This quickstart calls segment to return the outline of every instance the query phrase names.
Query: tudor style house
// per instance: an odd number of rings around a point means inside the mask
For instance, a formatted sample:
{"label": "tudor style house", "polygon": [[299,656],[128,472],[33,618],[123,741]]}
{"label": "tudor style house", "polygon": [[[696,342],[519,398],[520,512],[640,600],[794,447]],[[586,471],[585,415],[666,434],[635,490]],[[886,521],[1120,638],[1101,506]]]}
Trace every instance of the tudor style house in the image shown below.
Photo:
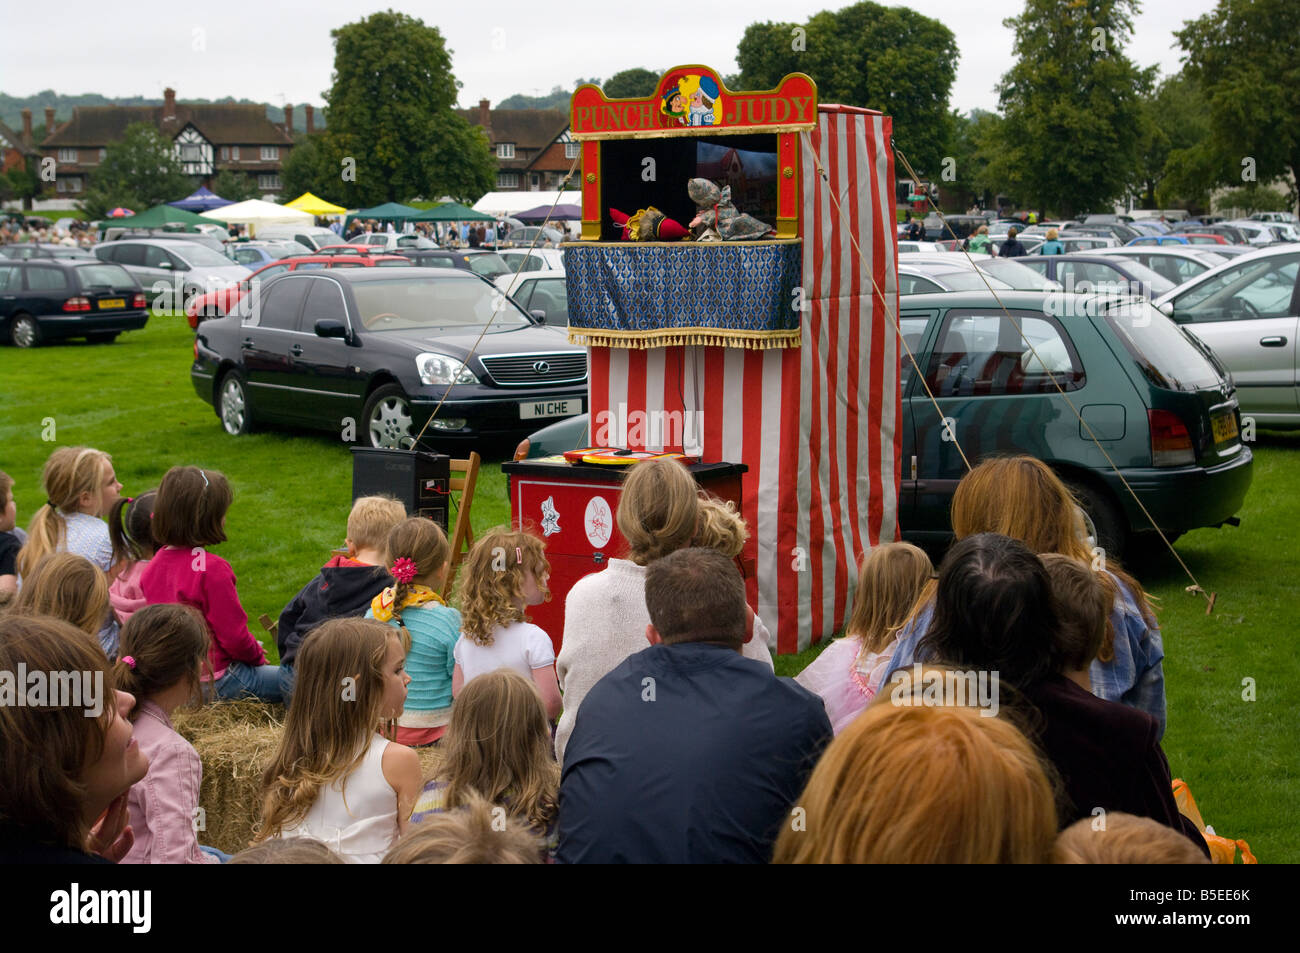
{"label": "tudor style house", "polygon": [[[109,144],[121,140],[129,124],[150,121],[164,137],[170,139],[185,172],[196,177],[196,185],[209,185],[219,171],[229,170],[253,176],[264,195],[273,195],[281,189],[280,172],[292,144],[292,106],[286,106],[284,126],[271,122],[263,105],[237,104],[178,104],[174,89],[167,88],[162,106],[119,107],[75,107],[71,119],[55,127],[53,109],[46,107],[46,128],[51,131],[40,144],[41,154],[56,159],[54,190],[58,197],[76,197],[85,191]],[[308,133],[313,126],[312,106],[307,107]]]}
{"label": "tudor style house", "polygon": [[[484,128],[497,162],[497,190],[541,191],[563,188],[562,181],[576,157],[580,156],[580,144],[572,140],[569,134],[569,116],[566,110],[510,109],[490,109],[489,100],[482,99],[477,109],[461,109],[457,112],[473,125]],[[575,181],[568,187],[577,188],[576,175],[581,169],[580,164],[575,171]]]}

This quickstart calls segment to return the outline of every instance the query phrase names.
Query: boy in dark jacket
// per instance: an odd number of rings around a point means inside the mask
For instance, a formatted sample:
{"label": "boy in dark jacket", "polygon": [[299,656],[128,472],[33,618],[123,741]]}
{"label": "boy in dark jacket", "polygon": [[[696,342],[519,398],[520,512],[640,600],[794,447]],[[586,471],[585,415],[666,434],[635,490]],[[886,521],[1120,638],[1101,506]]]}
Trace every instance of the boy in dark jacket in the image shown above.
{"label": "boy in dark jacket", "polygon": [[389,531],[406,518],[405,508],[398,500],[384,496],[359,497],[354,503],[347,522],[347,556],[336,556],[323,566],[320,573],[307,584],[282,611],[278,623],[277,640],[280,656],[282,694],[288,704],[293,688],[295,658],[302,640],[311,629],[328,619],[364,615],[373,597],[395,582],[384,565],[384,549]]}

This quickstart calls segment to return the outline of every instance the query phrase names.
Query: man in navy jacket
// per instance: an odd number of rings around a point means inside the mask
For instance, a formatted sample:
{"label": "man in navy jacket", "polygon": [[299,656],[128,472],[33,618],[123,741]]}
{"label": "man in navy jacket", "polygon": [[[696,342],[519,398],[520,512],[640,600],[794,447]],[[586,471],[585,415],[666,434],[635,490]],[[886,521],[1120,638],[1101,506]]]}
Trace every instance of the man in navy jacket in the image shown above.
{"label": "man in navy jacket", "polygon": [[792,809],[832,732],[821,698],[740,653],[746,630],[745,587],[732,561],[713,550],[683,549],[650,564],[645,578],[649,648],[628,658],[597,683],[584,700],[566,750],[560,797],[558,860],[568,863],[767,863],[781,825],[792,822]]}

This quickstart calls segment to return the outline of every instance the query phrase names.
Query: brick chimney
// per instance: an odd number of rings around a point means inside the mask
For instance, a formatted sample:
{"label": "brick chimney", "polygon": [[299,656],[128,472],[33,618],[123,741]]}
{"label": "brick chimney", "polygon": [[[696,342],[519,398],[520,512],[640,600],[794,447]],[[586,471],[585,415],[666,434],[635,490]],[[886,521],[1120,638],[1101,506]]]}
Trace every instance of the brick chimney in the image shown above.
{"label": "brick chimney", "polygon": [[164,100],[163,121],[167,120],[174,119],[176,115],[176,105],[175,90],[169,87],[164,90]]}
{"label": "brick chimney", "polygon": [[32,114],[30,108],[25,108],[21,111],[22,121],[22,132],[21,137],[24,144],[29,146],[32,145],[33,134],[32,127]]}
{"label": "brick chimney", "polygon": [[286,133],[292,137],[293,133],[293,104],[286,104],[283,109],[284,115],[284,129]]}
{"label": "brick chimney", "polygon": [[55,118],[55,109],[51,107],[45,107],[44,111],[45,117],[46,136],[52,134],[54,130]]}
{"label": "brick chimney", "polygon": [[310,104],[305,104],[305,123],[306,133],[310,135],[314,132],[314,107]]}
{"label": "brick chimney", "polygon": [[490,109],[490,101],[485,98],[480,100],[479,107],[479,125],[482,126],[490,141],[491,140]]}

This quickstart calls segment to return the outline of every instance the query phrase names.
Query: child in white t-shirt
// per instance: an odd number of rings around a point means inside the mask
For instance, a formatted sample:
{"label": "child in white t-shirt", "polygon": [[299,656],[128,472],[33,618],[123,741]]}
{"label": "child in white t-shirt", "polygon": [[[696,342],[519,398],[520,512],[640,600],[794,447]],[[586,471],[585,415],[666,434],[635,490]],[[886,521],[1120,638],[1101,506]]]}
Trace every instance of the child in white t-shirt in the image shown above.
{"label": "child in white t-shirt", "polygon": [[550,570],[543,541],[527,533],[497,527],[475,542],[463,565],[460,578],[460,606],[463,632],[454,649],[453,696],[458,695],[464,685],[479,675],[506,667],[533,681],[544,702],[548,719],[555,721],[563,707],[554,665],[555,652],[547,632],[527,621],[525,608],[550,600],[546,585]]}

